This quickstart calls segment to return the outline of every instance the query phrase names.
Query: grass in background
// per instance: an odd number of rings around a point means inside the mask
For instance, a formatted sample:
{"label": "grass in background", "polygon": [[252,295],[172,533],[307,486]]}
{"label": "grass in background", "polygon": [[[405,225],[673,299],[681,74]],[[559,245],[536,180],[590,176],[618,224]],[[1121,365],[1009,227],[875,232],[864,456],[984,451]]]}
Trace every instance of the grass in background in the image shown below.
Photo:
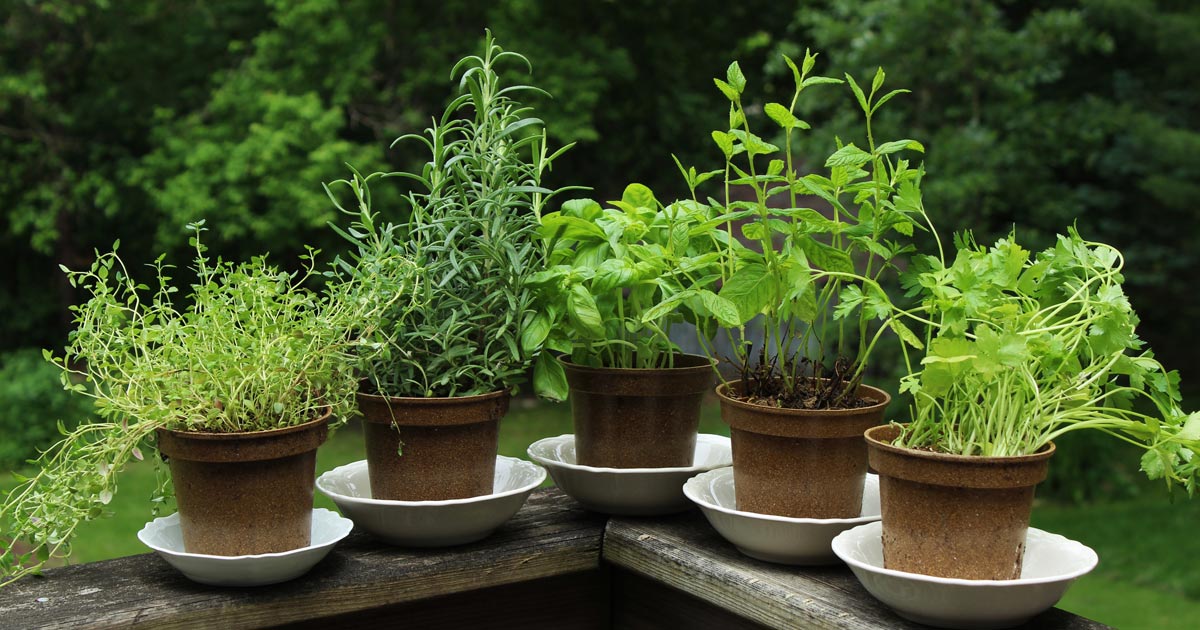
{"label": "grass in background", "polygon": [[[1200,616],[1200,565],[1193,560],[1200,555],[1200,537],[1192,535],[1200,518],[1200,499],[1192,502],[1179,495],[1173,504],[1163,497],[1162,488],[1150,487],[1137,499],[1090,505],[1039,504],[1034,510],[1033,525],[1080,541],[1094,548],[1100,555],[1100,567],[1074,584],[1059,607],[1124,630],[1154,629],[1191,630]],[[139,463],[122,472],[119,491],[110,505],[115,516],[80,526],[72,562],[88,562],[146,552],[135,534],[152,517],[148,500],[155,484],[152,464]],[[499,454],[527,458],[525,448],[536,439],[572,432],[569,406],[521,398],[514,400],[508,416],[500,424]],[[318,452],[317,474],[364,457],[363,435],[356,421],[336,432]],[[728,429],[720,420],[716,403],[704,406],[700,432],[728,434]],[[317,491],[316,506],[335,509],[332,503]],[[0,487],[9,488],[12,482],[1,482]],[[163,513],[175,511],[169,505]]]}

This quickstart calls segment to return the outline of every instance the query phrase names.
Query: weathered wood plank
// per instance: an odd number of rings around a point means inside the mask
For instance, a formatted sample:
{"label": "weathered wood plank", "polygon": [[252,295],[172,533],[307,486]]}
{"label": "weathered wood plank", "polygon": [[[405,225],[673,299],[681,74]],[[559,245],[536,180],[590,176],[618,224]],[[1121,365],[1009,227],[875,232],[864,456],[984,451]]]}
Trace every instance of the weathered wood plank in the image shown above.
{"label": "weathered wood plank", "polygon": [[609,604],[609,572],[602,568],[588,571],[512,584],[379,608],[373,610],[279,626],[288,630],[348,630],[356,628],[386,628],[400,626],[425,630],[459,630],[466,628],[496,630],[527,630],[531,628],[545,628],[557,630],[608,630],[614,626],[610,623]]}
{"label": "weathered wood plank", "polygon": [[[697,510],[676,516],[654,519],[611,518],[606,529],[603,551],[604,559],[615,566],[641,575],[769,628],[857,629],[874,628],[893,630],[925,628],[900,618],[866,592],[847,567],[789,567],[755,560],[742,555],[712,529]],[[1071,630],[1101,630],[1108,627],[1055,609],[1035,618],[1029,627]]]}
{"label": "weathered wood plank", "polygon": [[150,554],[50,570],[44,579],[27,579],[0,590],[0,625],[7,628],[96,628],[153,625],[160,628],[217,627],[227,630],[276,625],[368,610],[452,594],[598,569],[604,518],[586,512],[556,489],[536,492],[518,514],[491,537],[470,545],[440,550],[411,550],[386,546],[364,534],[354,533],[304,577],[286,584],[242,589],[207,587],[189,581],[156,556]]}
{"label": "weathered wood plank", "polygon": [[665,628],[696,630],[765,630],[765,626],[643,576],[622,569],[612,568],[612,627],[624,630],[659,630]]}

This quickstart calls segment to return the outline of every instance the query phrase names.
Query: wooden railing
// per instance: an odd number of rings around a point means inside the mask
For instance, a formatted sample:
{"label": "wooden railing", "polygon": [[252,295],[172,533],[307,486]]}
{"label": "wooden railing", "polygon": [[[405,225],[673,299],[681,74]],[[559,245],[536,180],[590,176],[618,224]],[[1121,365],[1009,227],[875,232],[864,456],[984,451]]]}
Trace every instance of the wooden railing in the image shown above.
{"label": "wooden railing", "polygon": [[[364,534],[354,533],[304,577],[281,585],[241,589],[208,587],[191,582],[152,554],[53,569],[0,590],[0,628],[200,627],[227,630],[256,627],[331,628],[373,627],[598,629],[603,628],[733,629],[740,628],[923,628],[899,618],[865,592],[846,567],[796,568],[760,562],[741,555],[713,531],[697,511],[670,517],[611,519],[584,511],[561,492],[551,489],[536,492],[517,516],[489,538],[467,546],[438,550],[401,549],[381,544]],[[1056,609],[1035,618],[1029,627],[1073,630],[1107,627]]]}

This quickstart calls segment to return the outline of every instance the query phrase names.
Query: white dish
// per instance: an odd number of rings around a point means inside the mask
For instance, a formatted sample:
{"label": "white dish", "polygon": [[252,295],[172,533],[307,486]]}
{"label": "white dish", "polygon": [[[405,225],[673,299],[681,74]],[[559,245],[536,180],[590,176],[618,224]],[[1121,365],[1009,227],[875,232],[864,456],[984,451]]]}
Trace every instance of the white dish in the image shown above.
{"label": "white dish", "polygon": [[316,482],[317,488],[331,499],[346,516],[353,520],[356,526],[391,544],[413,547],[438,547],[465,544],[485,538],[515,514],[533,491],[545,480],[546,471],[537,465],[520,459],[498,455],[492,494],[460,499],[433,501],[398,501],[372,499],[366,459],[336,468],[321,475]]}
{"label": "white dish", "polygon": [[717,532],[747,556],[770,562],[794,565],[811,565],[834,564],[839,560],[830,547],[833,538],[845,530],[880,518],[879,483],[877,475],[867,474],[864,487],[861,516],[848,519],[825,519],[797,518],[741,511],[736,509],[734,474],[733,467],[724,467],[692,477],[683,487],[684,495],[700,507],[705,516]]}
{"label": "white dish", "polygon": [[531,458],[548,469],[558,487],[589,510],[608,514],[641,516],[669,514],[686,510],[690,503],[681,490],[684,481],[698,473],[729,465],[732,461],[729,437],[699,433],[692,466],[660,468],[615,468],[593,467],[576,464],[574,435],[569,434],[540,440],[530,445],[527,451]]}
{"label": "white dish", "polygon": [[178,513],[155,519],[138,532],[138,538],[191,580],[208,585],[237,587],[269,585],[300,577],[326,556],[333,546],[351,532],[354,523],[327,509],[315,508],[312,513],[312,528],[309,546],[284,552],[237,556],[218,556],[185,552]]}
{"label": "white dish", "polygon": [[1096,552],[1081,543],[1034,528],[1028,528],[1021,578],[1011,580],[972,580],[945,578],[910,573],[883,568],[881,533],[882,523],[876,522],[857,527],[838,535],[833,542],[833,550],[849,566],[866,589],[902,617],[924,624],[946,628],[1009,628],[1024,623],[1034,616],[1054,606],[1075,579],[1090,572],[1098,562]]}

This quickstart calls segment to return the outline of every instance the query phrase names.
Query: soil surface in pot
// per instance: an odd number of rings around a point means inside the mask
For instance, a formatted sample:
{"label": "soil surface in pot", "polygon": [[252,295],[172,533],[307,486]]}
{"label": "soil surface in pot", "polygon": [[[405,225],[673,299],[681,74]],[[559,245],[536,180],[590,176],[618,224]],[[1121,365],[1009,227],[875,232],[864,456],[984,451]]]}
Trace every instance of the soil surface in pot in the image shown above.
{"label": "soil surface in pot", "polygon": [[[741,371],[740,388],[730,391],[730,396],[747,403],[771,408],[817,410],[837,410],[866,408],[877,404],[879,400],[861,395],[861,383],[851,382],[850,377],[855,372],[855,365],[840,358],[827,376],[819,369],[815,375],[796,379],[790,386],[779,374],[774,365],[761,363],[753,368],[743,367]],[[850,389],[855,391],[851,394],[845,394]]]}

